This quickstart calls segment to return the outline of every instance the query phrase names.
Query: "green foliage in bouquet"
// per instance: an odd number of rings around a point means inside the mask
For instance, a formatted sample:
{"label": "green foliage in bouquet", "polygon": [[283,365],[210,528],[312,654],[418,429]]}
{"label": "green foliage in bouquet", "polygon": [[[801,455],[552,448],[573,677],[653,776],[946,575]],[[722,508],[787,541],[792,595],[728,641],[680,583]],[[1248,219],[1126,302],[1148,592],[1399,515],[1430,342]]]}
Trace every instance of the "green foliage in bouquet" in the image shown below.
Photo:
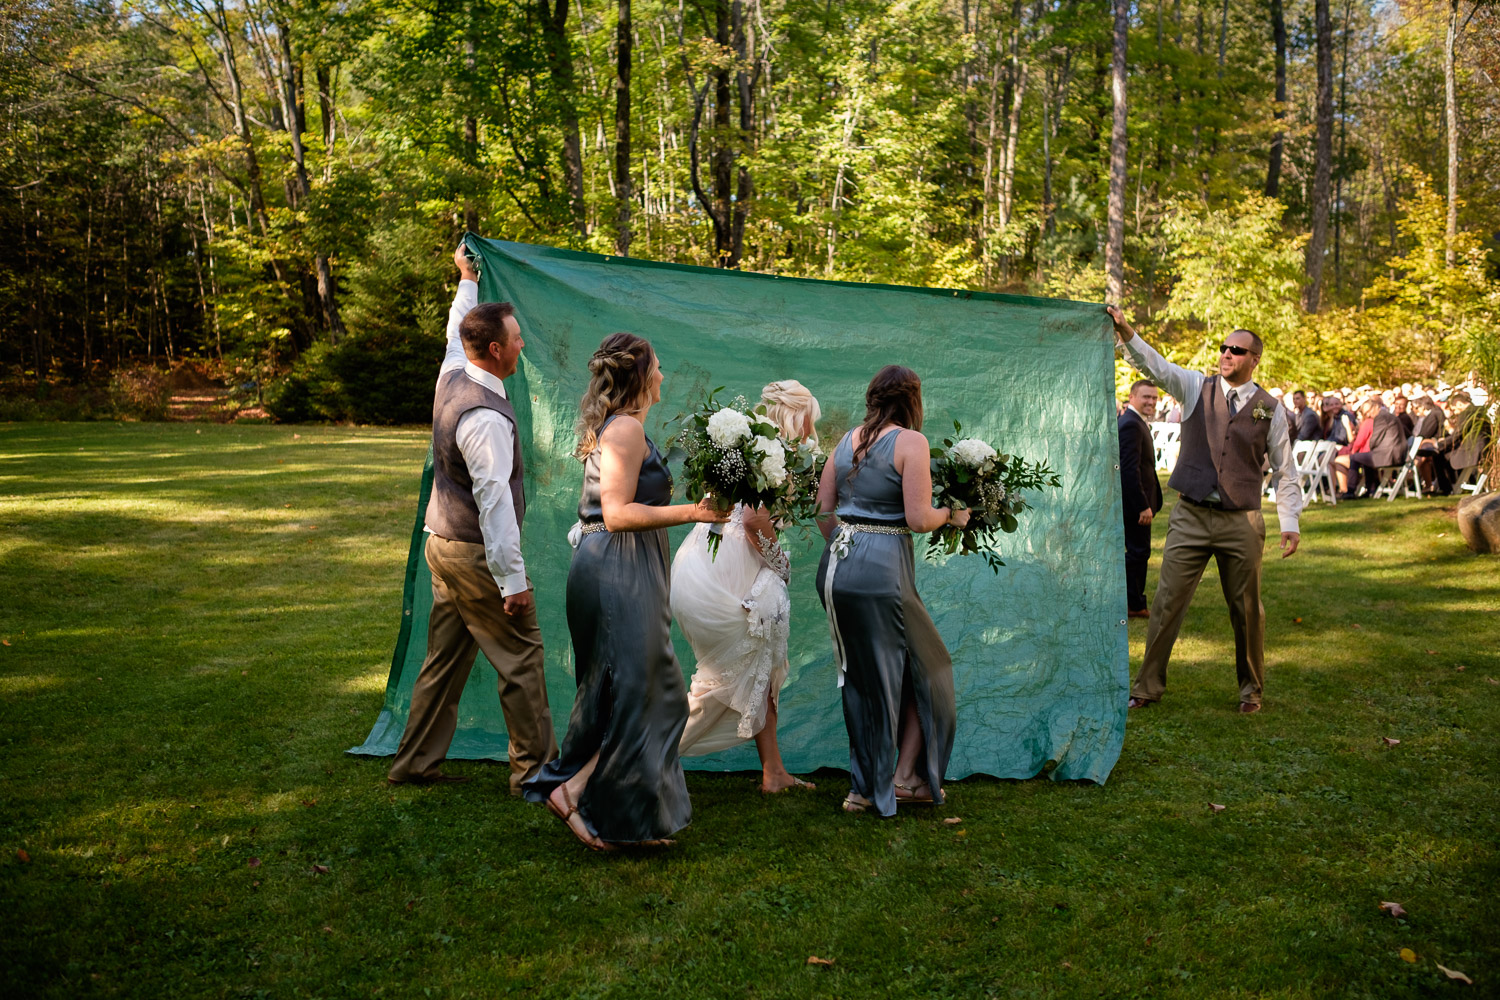
{"label": "green foliage in bouquet", "polygon": [[989,444],[976,438],[962,438],[961,423],[954,421],[955,438],[944,438],[940,446],[931,448],[931,468],[935,505],[970,509],[970,520],[965,528],[945,524],[931,534],[926,557],[934,560],[941,554],[982,555],[995,573],[1004,564],[997,553],[998,532],[1013,533],[1018,527],[1018,515],[1029,508],[1024,492],[1061,487],[1061,478],[1043,463],[1029,463],[1020,456],[1001,454]]}
{"label": "green foliage in bouquet", "polygon": [[[813,444],[787,440],[766,415],[763,404],[752,409],[744,395],[725,405],[715,399],[722,386],[711,391],[702,405],[680,418],[683,427],[676,438],[670,458],[681,458],[686,497],[694,503],[709,497],[718,509],[729,510],[738,502],[752,508],[764,506],[779,525],[809,522],[817,513],[816,493],[823,457]],[[710,531],[709,550],[716,554],[720,534]]]}

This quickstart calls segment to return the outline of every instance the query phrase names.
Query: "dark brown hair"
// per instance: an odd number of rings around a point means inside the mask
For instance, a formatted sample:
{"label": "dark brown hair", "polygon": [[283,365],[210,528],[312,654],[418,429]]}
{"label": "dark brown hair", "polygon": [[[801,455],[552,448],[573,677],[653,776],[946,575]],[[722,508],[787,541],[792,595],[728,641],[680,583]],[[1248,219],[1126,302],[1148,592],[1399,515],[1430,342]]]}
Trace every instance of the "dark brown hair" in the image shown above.
{"label": "dark brown hair", "polygon": [[575,428],[578,442],[575,454],[584,459],[598,447],[598,434],[611,414],[635,405],[648,391],[654,352],[648,340],[627,332],[617,332],[606,337],[588,363],[591,379],[580,404],[580,415]]}
{"label": "dark brown hair", "polygon": [[875,440],[876,432],[889,423],[908,429],[920,431],[923,419],[920,378],[913,370],[902,366],[888,365],[880,370],[869,383],[866,394],[866,413],[861,426],[860,442],[853,452],[853,461],[849,475],[852,477]]}
{"label": "dark brown hair", "polygon": [[471,358],[486,357],[490,343],[507,344],[508,334],[504,321],[514,315],[514,306],[508,302],[479,304],[469,311],[460,322],[459,331],[466,353]]}

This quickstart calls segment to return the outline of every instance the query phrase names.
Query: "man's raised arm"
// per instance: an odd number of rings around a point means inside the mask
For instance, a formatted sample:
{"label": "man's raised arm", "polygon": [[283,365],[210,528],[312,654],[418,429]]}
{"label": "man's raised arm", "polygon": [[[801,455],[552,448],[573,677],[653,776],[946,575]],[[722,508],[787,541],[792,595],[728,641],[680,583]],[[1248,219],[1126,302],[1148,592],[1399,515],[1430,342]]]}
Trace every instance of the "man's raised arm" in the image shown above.
{"label": "man's raised arm", "polygon": [[465,250],[465,246],[461,241],[452,258],[459,269],[460,279],[454,301],[451,307],[447,327],[447,341],[445,355],[438,379],[452,370],[464,367],[468,360],[459,331],[460,324],[465,315],[478,304],[478,275]]}
{"label": "man's raised arm", "polygon": [[1161,389],[1175,397],[1182,407],[1184,421],[1197,403],[1205,377],[1202,373],[1190,371],[1167,361],[1138,335],[1126,321],[1118,307],[1106,306],[1107,311],[1113,322],[1117,339],[1117,348],[1121,349],[1130,363],[1149,378]]}

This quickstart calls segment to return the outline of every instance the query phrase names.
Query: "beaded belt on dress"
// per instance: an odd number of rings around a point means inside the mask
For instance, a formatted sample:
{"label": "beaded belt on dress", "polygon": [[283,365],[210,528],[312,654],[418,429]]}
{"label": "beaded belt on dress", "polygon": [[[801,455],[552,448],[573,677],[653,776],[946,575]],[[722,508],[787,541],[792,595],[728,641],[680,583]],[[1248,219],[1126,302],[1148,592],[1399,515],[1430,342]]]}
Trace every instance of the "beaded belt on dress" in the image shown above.
{"label": "beaded belt on dress", "polygon": [[587,521],[581,522],[580,526],[582,534],[587,534],[606,531],[609,531],[601,519],[600,521]]}
{"label": "beaded belt on dress", "polygon": [[902,525],[892,525],[872,523],[863,523],[844,521],[840,520],[839,524],[841,528],[846,526],[850,531],[891,535],[905,535],[910,533],[909,527]]}

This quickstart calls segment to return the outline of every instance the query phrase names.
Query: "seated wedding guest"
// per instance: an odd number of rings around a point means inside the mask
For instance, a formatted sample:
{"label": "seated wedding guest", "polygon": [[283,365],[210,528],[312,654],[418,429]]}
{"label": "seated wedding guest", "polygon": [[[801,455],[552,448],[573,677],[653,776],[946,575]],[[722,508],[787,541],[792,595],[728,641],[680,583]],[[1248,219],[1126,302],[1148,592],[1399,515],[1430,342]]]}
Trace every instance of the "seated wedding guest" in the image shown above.
{"label": "seated wedding guest", "polygon": [[1162,508],[1163,498],[1155,467],[1155,451],[1148,423],[1154,418],[1159,392],[1151,381],[1142,378],[1133,384],[1123,413],[1118,419],[1118,430],[1125,543],[1126,588],[1128,616],[1134,618],[1150,618],[1145,591],[1154,517]]}
{"label": "seated wedding guest", "polygon": [[1397,392],[1392,399],[1391,408],[1401,425],[1404,433],[1409,437],[1413,434],[1414,426],[1414,420],[1409,412],[1410,402],[1406,395]]}
{"label": "seated wedding guest", "polygon": [[1161,418],[1163,422],[1180,424],[1182,420],[1182,409],[1180,403],[1170,395],[1163,393],[1158,404],[1158,412],[1165,408],[1165,416]]}
{"label": "seated wedding guest", "polygon": [[1352,440],[1356,429],[1353,420],[1344,409],[1343,402],[1337,394],[1324,395],[1321,404],[1321,412],[1317,439],[1331,441],[1341,446],[1347,446]]}
{"label": "seated wedding guest", "polygon": [[[753,739],[762,768],[760,792],[770,794],[816,786],[787,772],[777,742],[779,693],[789,674],[788,641],[790,628],[789,557],[780,545],[777,528],[764,507],[750,510],[739,504],[724,527],[715,552],[709,548],[710,525],[694,526],[679,548],[672,564],[670,592],[673,618],[693,648],[696,664],[688,692],[689,716],[678,750],[683,757],[716,753]],[[787,442],[816,442],[815,424],[821,412],[817,399],[798,380],[786,379],[765,385],[761,398],[767,416]]]}
{"label": "seated wedding guest", "polygon": [[429,618],[427,655],[413,688],[406,726],[387,779],[391,784],[427,784],[468,780],[439,771],[456,729],[459,700],[480,648],[499,675],[499,697],[509,740],[510,790],[513,795],[557,753],[545,684],[542,637],[521,551],[521,525],[525,511],[524,470],[517,422],[502,380],[515,372],[524,342],[510,303],[478,303],[477,275],[462,243],[453,256],[461,277],[448,322],[448,344],[435,391],[432,442],[433,486],[426,512],[425,557],[431,573],[433,603]]}
{"label": "seated wedding guest", "polygon": [[1450,407],[1457,414],[1450,419],[1451,432],[1442,438],[1423,440],[1422,451],[1433,456],[1437,493],[1450,494],[1457,484],[1457,476],[1460,471],[1480,464],[1488,454],[1491,434],[1488,419],[1483,408],[1472,404],[1469,393],[1461,390],[1450,395]]}
{"label": "seated wedding guest", "polygon": [[1407,436],[1395,414],[1384,406],[1379,396],[1372,396],[1359,407],[1362,421],[1359,433],[1348,455],[1340,455],[1335,460],[1336,472],[1348,491],[1338,499],[1352,499],[1355,495],[1355,477],[1362,473],[1367,496],[1372,495],[1379,483],[1379,469],[1399,466],[1405,463],[1407,451]]}
{"label": "seated wedding guest", "polygon": [[[1334,468],[1335,476],[1341,499],[1353,499],[1356,495],[1357,474],[1350,467],[1348,456],[1353,452],[1366,450],[1370,438],[1373,432],[1373,422],[1367,415],[1359,419],[1354,434],[1349,443],[1338,450]],[[1358,410],[1359,414],[1365,414],[1368,400],[1359,405]]]}
{"label": "seated wedding guest", "polygon": [[1294,441],[1307,440],[1316,440],[1320,439],[1318,410],[1308,404],[1307,395],[1304,391],[1298,390],[1292,394],[1295,420],[1288,425],[1293,431],[1292,437]]}
{"label": "seated wedding guest", "polygon": [[647,340],[625,332],[608,335],[588,362],[591,379],[581,402],[576,455],[585,463],[579,514],[582,533],[568,572],[566,612],[575,660],[577,693],[560,755],[523,786],[527,800],[545,803],[583,844],[595,850],[612,850],[616,844],[659,846],[691,820],[691,807],[677,748],[688,716],[687,694],[670,636],[668,527],[695,522],[722,522],[729,517],[705,503],[671,505],[672,479],[662,455],[643,428],[648,411],[659,401],[662,376],[658,359]]}
{"label": "seated wedding guest", "polygon": [[892,365],[880,370],[867,386],[865,420],[843,437],[823,469],[818,491],[819,523],[827,542],[816,581],[830,623],[850,745],[850,791],[842,806],[846,812],[894,815],[899,804],[942,804],[942,783],[955,739],[956,705],[951,658],[915,587],[912,532],[928,533],[946,524],[967,525],[969,511],[933,507],[929,442],[920,432],[923,415],[920,378],[908,368]]}
{"label": "seated wedding guest", "polygon": [[[1443,433],[1445,416],[1431,395],[1422,394],[1413,397],[1411,407],[1415,420],[1411,436],[1426,439],[1436,438]],[[1415,465],[1421,489],[1426,493],[1435,490],[1435,468],[1431,449],[1419,450]]]}

